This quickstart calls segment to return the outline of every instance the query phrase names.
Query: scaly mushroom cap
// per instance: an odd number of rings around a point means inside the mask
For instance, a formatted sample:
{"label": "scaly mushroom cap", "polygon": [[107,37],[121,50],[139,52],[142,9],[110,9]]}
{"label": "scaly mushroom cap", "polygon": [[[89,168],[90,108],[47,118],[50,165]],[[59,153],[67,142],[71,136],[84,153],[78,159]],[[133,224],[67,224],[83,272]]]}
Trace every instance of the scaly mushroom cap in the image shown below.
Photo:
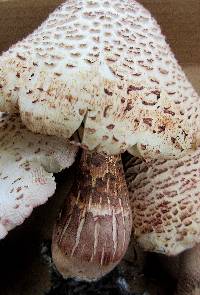
{"label": "scaly mushroom cap", "polygon": [[20,119],[17,115],[9,115],[4,113],[0,113],[0,199],[0,239],[4,238],[9,230],[22,223],[31,213],[34,207],[38,206],[46,202],[50,196],[54,195],[56,184],[53,175],[54,172],[58,172],[67,167],[71,166],[75,159],[77,149],[66,142],[66,140],[60,139],[54,137],[38,135],[31,133],[22,123]]}
{"label": "scaly mushroom cap", "polygon": [[187,127],[183,121],[185,108],[179,110],[177,105],[180,101],[186,101],[198,97],[176,60],[165,40],[158,25],[147,10],[136,1],[106,0],[72,0],[64,3],[32,34],[11,48],[0,57],[0,110],[10,112],[18,112],[26,126],[34,132],[55,135],[70,138],[84,121],[84,131],[82,141],[82,146],[91,150],[101,151],[111,154],[117,154],[127,149],[134,154],[140,153],[143,157],[159,157],[159,154],[167,156],[178,156],[185,150],[190,149],[194,139],[195,127],[193,116],[187,120]]}
{"label": "scaly mushroom cap", "polygon": [[132,157],[125,165],[127,182],[129,190],[129,195],[133,213],[133,223],[134,235],[142,247],[148,251],[153,251],[169,255],[174,255],[178,254],[184,250],[193,247],[195,244],[200,243],[200,155],[200,148],[197,151],[186,156],[179,160],[169,160],[167,161],[157,160],[147,164],[138,159]]}

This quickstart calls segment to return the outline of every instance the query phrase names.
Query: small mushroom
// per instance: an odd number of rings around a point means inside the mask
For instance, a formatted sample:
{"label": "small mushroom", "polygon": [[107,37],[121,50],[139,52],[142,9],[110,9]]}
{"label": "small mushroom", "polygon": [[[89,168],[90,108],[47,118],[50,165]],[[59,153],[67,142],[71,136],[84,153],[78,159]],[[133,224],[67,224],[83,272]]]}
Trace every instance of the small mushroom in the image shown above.
{"label": "small mushroom", "polygon": [[191,248],[200,242],[200,215],[199,211],[200,203],[199,199],[200,197],[200,166],[199,162],[200,156],[200,148],[179,160],[155,160],[148,164],[135,158],[131,158],[126,165],[126,177],[128,185],[130,198],[133,214],[133,222],[134,234],[141,246],[147,251],[153,251],[169,255],[176,255],[187,249]]}
{"label": "small mushroom", "polygon": [[[75,143],[84,149],[79,174],[76,185],[70,195],[63,212],[54,232],[54,244],[59,253],[53,255],[57,266],[64,275],[83,277],[79,272],[85,271],[84,278],[91,280],[98,278],[115,266],[124,253],[128,240],[130,228],[130,221],[123,225],[126,232],[124,246],[117,253],[121,234],[120,230],[123,220],[116,224],[110,220],[105,229],[104,224],[110,218],[117,218],[113,212],[116,210],[114,196],[119,207],[118,215],[122,218],[122,208],[126,211],[128,221],[130,213],[126,190],[121,191],[121,187],[125,187],[125,181],[118,164],[114,164],[120,159],[115,156],[127,150],[131,153],[146,158],[179,157],[194,146],[198,140],[197,125],[194,125],[195,116],[185,119],[184,110],[179,108],[179,101],[183,99],[187,102],[192,97],[196,99],[197,95],[180,67],[161,33],[160,28],[147,10],[136,1],[90,0],[83,1],[75,0],[65,2],[33,33],[12,47],[0,57],[0,110],[19,114],[27,128],[37,133],[53,135],[70,139],[73,134],[83,126],[80,143]],[[85,195],[84,186],[91,188],[91,175],[94,175],[94,183],[96,183],[96,169],[91,162],[100,156],[100,167],[110,167],[111,162],[116,167],[107,179],[103,174],[99,177],[104,184],[102,190],[105,196],[109,196],[111,188],[107,184],[111,183],[118,189],[116,196],[111,194],[110,201],[111,211],[106,211],[109,216],[104,216],[104,210],[99,199],[99,233],[100,241],[95,241],[92,235],[95,231],[94,225],[90,218],[89,199],[98,200],[95,195],[98,191],[98,186]],[[103,236],[112,237],[117,232],[116,252],[113,253],[114,242],[110,241],[112,249],[101,247],[101,253],[97,253],[89,249],[89,257],[86,249],[82,249],[84,256],[76,246],[79,240],[86,241],[95,248],[96,242],[101,243]],[[69,210],[74,208],[76,212],[73,231],[69,231],[71,224],[65,223],[70,217]],[[103,269],[99,267],[99,256],[103,257],[102,263]],[[114,183],[112,179],[113,173],[119,177]],[[91,231],[86,232],[85,226],[91,226]],[[84,171],[86,183],[81,181]],[[78,192],[81,192],[83,200],[78,198]],[[55,237],[56,232],[59,238],[58,243]],[[88,223],[83,224],[85,217]],[[106,262],[107,252],[109,264]],[[76,207],[73,200],[77,200]],[[81,260],[81,266],[77,265]]]}
{"label": "small mushroom", "polygon": [[129,243],[132,226],[132,216],[129,201],[127,187],[125,183],[123,169],[120,156],[115,156],[111,157],[93,153],[83,152],[80,167],[77,173],[77,179],[71,192],[68,197],[56,224],[54,229],[52,249],[54,262],[64,277],[74,277],[90,281],[99,279],[114,268],[122,258],[126,252]]}
{"label": "small mushroom", "polygon": [[38,206],[46,202],[55,192],[56,184],[53,175],[63,169],[72,165],[75,159],[77,148],[71,145],[66,143],[66,140],[61,139],[51,136],[44,136],[32,133],[26,128],[17,115],[9,115],[5,113],[0,113],[0,239],[4,238],[9,230],[22,223],[31,213],[34,207]]}

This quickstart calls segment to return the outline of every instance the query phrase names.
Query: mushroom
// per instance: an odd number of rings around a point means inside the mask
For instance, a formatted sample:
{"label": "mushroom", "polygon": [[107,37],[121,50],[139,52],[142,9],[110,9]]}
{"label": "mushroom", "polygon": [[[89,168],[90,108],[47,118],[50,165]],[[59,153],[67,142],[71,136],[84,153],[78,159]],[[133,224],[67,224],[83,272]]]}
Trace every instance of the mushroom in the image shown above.
{"label": "mushroom", "polygon": [[[193,116],[185,120],[183,111],[177,104],[179,98],[185,99],[196,94],[176,60],[165,40],[159,27],[148,11],[135,1],[105,0],[72,0],[64,3],[33,33],[12,47],[0,57],[0,109],[7,112],[19,113],[24,124],[33,132],[52,135],[69,139],[78,129],[80,133],[80,143],[74,143],[81,146],[84,150],[76,183],[69,197],[54,230],[53,255],[57,266],[64,275],[93,280],[111,270],[123,255],[130,236],[130,212],[124,178],[118,154],[127,150],[131,153],[146,158],[179,157],[194,146],[199,139]],[[85,249],[80,248],[79,241],[83,245],[86,240]],[[122,232],[120,232],[123,224],[123,243],[121,244]],[[100,249],[95,250],[96,244],[100,245]],[[74,216],[74,224],[69,224]],[[102,245],[104,237],[106,245]],[[87,249],[87,245],[93,249]],[[105,175],[103,170],[108,171]],[[115,186],[116,192],[112,191]],[[119,218],[119,223],[115,222]]]}
{"label": "mushroom", "polygon": [[58,172],[67,167],[71,166],[75,159],[77,148],[65,142],[67,141],[59,138],[34,134],[26,128],[17,115],[9,115],[5,113],[0,113],[0,239],[2,239],[7,235],[8,231],[21,224],[31,213],[34,207],[44,204],[55,192],[56,185],[53,174]]}
{"label": "mushroom", "polygon": [[[152,251],[173,256],[193,247],[200,242],[200,221],[199,208],[200,204],[199,199],[200,195],[199,191],[200,179],[200,166],[199,162],[200,156],[200,147],[195,150],[191,151],[180,159],[158,159],[147,162],[131,156],[125,158],[125,165],[126,177],[133,215],[133,228],[134,236],[145,251]],[[193,126],[199,126],[199,105],[200,97],[194,89],[188,89],[185,94],[179,97],[176,101],[183,113],[186,120],[192,120]]]}
{"label": "mushroom", "polygon": [[135,158],[130,159],[126,165],[126,174],[133,215],[133,222],[134,234],[141,246],[147,251],[153,251],[168,255],[176,255],[187,249],[191,248],[200,242],[200,217],[199,210],[200,204],[199,200],[200,196],[199,188],[200,170],[200,166],[199,162],[200,156],[200,148],[194,152],[189,154],[181,159],[175,160],[156,160],[147,164]]}

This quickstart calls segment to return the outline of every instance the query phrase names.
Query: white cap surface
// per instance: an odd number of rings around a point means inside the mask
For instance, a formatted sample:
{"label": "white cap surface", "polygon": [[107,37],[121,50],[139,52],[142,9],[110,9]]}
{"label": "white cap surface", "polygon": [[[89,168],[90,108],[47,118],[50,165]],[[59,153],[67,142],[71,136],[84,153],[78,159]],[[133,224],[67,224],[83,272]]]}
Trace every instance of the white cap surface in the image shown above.
{"label": "white cap surface", "polygon": [[178,157],[192,146],[196,129],[194,122],[195,110],[192,106],[192,116],[186,120],[183,113],[187,107],[187,101],[198,97],[176,60],[165,40],[158,25],[147,10],[136,1],[120,0],[70,0],[61,5],[35,32],[22,41],[15,45],[0,57],[0,110],[10,112],[18,112],[26,126],[34,132],[61,136],[69,139],[84,121],[84,130],[82,142],[82,146],[91,150],[95,150],[109,154],[116,154],[126,150],[134,154],[140,153],[144,158],[165,156],[169,157],[174,156]]}
{"label": "white cap surface", "polygon": [[9,230],[22,223],[31,213],[34,207],[38,206],[46,202],[54,193],[56,188],[56,183],[52,174],[72,165],[75,159],[77,148],[65,142],[67,141],[59,138],[34,134],[28,130],[26,128],[17,115],[9,115],[4,113],[0,113],[0,239],[4,238]]}
{"label": "white cap surface", "polygon": [[179,160],[155,160],[148,164],[140,160],[133,157],[125,164],[126,176],[133,215],[133,226],[134,236],[142,247],[147,251],[151,251],[169,255],[176,255],[187,249],[191,248],[198,243],[200,243],[200,148],[195,152],[191,153]]}

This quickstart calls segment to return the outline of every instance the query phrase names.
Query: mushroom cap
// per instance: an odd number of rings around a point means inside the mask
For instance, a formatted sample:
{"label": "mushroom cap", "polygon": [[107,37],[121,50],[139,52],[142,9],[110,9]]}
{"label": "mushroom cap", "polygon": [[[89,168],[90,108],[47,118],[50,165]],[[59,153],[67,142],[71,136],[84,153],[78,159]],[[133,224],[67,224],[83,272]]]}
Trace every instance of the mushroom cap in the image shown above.
{"label": "mushroom cap", "polygon": [[131,205],[133,213],[133,229],[135,237],[141,246],[147,251],[151,251],[169,255],[176,255],[187,249],[191,248],[198,243],[200,243],[200,151],[198,148],[195,152],[191,153],[179,160],[155,160],[148,164],[140,160],[133,157],[126,163],[125,167]]}
{"label": "mushroom cap", "polygon": [[178,104],[182,101],[186,102],[197,95],[176,60],[162,34],[159,26],[146,9],[134,0],[105,0],[70,0],[61,5],[36,31],[23,40],[12,47],[0,57],[0,110],[8,112],[18,112],[26,126],[34,132],[70,138],[84,121],[84,129],[82,141],[82,147],[110,154],[116,154],[127,150],[133,154],[139,154],[146,158],[164,156],[179,156],[193,144],[196,128],[192,117],[185,122],[183,113],[185,109],[179,108]]}
{"label": "mushroom cap", "polygon": [[46,136],[35,134],[26,129],[26,128],[17,115],[9,115],[4,113],[0,113],[0,239],[4,238],[11,229],[20,224],[30,215],[34,207],[38,206],[46,202],[54,193],[56,188],[56,184],[53,175],[54,172],[58,172],[67,167],[71,166],[75,159],[77,148],[71,145],[66,143],[66,140],[57,138],[52,136]]}

